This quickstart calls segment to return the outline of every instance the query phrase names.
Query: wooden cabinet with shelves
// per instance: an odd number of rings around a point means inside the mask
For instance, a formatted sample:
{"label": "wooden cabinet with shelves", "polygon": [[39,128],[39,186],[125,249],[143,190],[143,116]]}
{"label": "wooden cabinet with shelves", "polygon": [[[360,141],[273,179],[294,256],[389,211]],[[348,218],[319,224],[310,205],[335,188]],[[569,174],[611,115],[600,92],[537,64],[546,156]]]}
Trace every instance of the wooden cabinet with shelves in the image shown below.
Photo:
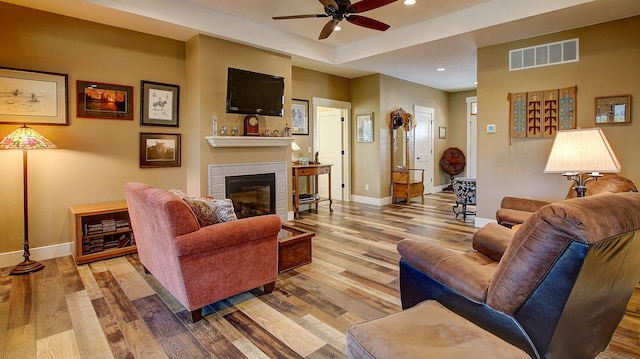
{"label": "wooden cabinet with shelves", "polygon": [[135,238],[131,227],[126,200],[113,202],[69,206],[70,220],[70,236],[75,248],[72,254],[77,264],[81,264],[128,254],[136,252]]}

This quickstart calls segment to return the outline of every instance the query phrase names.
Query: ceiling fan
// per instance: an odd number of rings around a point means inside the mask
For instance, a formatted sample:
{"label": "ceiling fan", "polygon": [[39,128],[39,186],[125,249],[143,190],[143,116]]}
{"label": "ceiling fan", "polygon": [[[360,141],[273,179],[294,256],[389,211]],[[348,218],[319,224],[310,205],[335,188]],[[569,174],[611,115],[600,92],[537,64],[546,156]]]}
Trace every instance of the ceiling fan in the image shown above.
{"label": "ceiling fan", "polygon": [[275,20],[294,19],[307,18],[316,18],[331,17],[331,19],[323,28],[319,36],[319,40],[328,38],[341,20],[345,19],[350,23],[375,30],[384,31],[388,29],[390,25],[381,22],[367,17],[355,14],[364,12],[375,9],[394,2],[398,0],[363,0],[353,4],[348,0],[318,0],[323,4],[325,13],[321,14],[297,15],[272,17]]}

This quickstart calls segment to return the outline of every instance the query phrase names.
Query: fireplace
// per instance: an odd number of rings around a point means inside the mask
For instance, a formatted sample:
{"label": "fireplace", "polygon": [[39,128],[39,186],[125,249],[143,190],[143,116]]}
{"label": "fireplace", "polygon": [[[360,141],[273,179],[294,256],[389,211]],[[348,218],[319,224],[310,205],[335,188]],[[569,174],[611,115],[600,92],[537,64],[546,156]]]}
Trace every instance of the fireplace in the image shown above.
{"label": "fireplace", "polygon": [[278,215],[283,222],[288,220],[287,204],[287,200],[291,200],[287,185],[287,171],[288,167],[287,162],[260,162],[258,163],[215,164],[208,165],[209,175],[209,188],[208,195],[217,198],[227,198],[227,184],[226,177],[232,177],[265,174],[273,174],[275,177],[275,195],[271,195],[270,201],[275,200],[275,211],[270,212]]}
{"label": "fireplace", "polygon": [[225,177],[225,197],[232,200],[235,212],[238,218],[243,218],[276,213],[275,202],[275,173],[267,173],[265,174],[258,174],[234,176],[229,176]]}

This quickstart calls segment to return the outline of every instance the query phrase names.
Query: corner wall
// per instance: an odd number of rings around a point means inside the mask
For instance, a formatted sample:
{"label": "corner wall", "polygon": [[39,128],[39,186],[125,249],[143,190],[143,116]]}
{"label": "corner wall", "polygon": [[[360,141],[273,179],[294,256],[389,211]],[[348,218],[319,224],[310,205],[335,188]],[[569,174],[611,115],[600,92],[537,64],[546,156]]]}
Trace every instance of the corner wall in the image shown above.
{"label": "corner wall", "polygon": [[[640,16],[485,48],[478,49],[478,128],[485,128],[487,124],[497,124],[497,133],[489,134],[478,131],[478,217],[493,218],[503,196],[517,196],[552,201],[563,199],[571,184],[558,174],[544,174],[543,171],[553,140],[528,138],[509,139],[509,105],[506,94],[511,93],[567,87],[577,85],[577,126],[583,128],[594,127],[594,97],[627,94],[632,94],[632,124],[599,125],[609,140],[622,166],[621,175],[631,179],[636,185],[640,184],[640,163],[637,159],[640,116],[638,110],[640,102],[640,67],[637,62],[640,57]],[[508,50],[564,40],[579,38],[579,62],[508,72]]]}
{"label": "corner wall", "polygon": [[[70,126],[33,125],[35,129],[58,145],[58,149],[29,151],[28,159],[30,243],[32,248],[61,245],[66,248],[70,238],[68,206],[124,199],[123,184],[130,181],[138,181],[162,188],[185,188],[186,168],[192,156],[183,152],[182,167],[139,169],[139,132],[182,133],[183,144],[193,139],[190,134],[185,132],[183,126],[191,120],[184,112],[185,106],[180,107],[180,128],[140,126],[140,80],[146,80],[181,85],[181,96],[185,88],[185,44],[181,42],[21,7],[0,2],[0,39],[0,66],[68,74],[68,83]],[[23,220],[22,151],[1,150],[0,162],[6,175],[0,186],[0,229],[0,253],[22,251],[23,233]],[[133,121],[76,117],[76,80],[83,80],[133,86]],[[0,124],[0,139],[14,130],[22,123]]]}

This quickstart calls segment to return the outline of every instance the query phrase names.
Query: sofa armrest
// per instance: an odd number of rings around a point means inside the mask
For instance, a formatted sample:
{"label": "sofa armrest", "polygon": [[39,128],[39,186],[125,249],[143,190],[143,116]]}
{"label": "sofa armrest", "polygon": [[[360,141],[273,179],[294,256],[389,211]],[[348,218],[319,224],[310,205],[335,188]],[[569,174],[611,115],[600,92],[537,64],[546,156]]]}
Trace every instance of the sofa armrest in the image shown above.
{"label": "sofa armrest", "polygon": [[278,215],[273,214],[246,218],[233,221],[225,222],[203,227],[196,231],[177,237],[174,242],[177,256],[184,256],[197,253],[201,253],[254,240],[272,237],[275,243],[277,239],[277,235],[281,228],[281,221]]}
{"label": "sofa armrest", "polygon": [[474,249],[497,262],[500,260],[506,249],[510,244],[516,231],[513,230],[500,225],[496,223],[490,223],[476,231],[472,238],[472,245]]}
{"label": "sofa armrest", "polygon": [[485,302],[488,287],[496,267],[481,263],[452,250],[436,244],[414,239],[404,239],[397,244],[398,251],[403,259],[434,279],[468,297],[474,300]]}
{"label": "sofa armrest", "polygon": [[524,198],[510,197],[504,197],[501,202],[500,209],[510,209],[527,212],[535,212],[544,206],[549,204],[549,202],[529,199]]}

